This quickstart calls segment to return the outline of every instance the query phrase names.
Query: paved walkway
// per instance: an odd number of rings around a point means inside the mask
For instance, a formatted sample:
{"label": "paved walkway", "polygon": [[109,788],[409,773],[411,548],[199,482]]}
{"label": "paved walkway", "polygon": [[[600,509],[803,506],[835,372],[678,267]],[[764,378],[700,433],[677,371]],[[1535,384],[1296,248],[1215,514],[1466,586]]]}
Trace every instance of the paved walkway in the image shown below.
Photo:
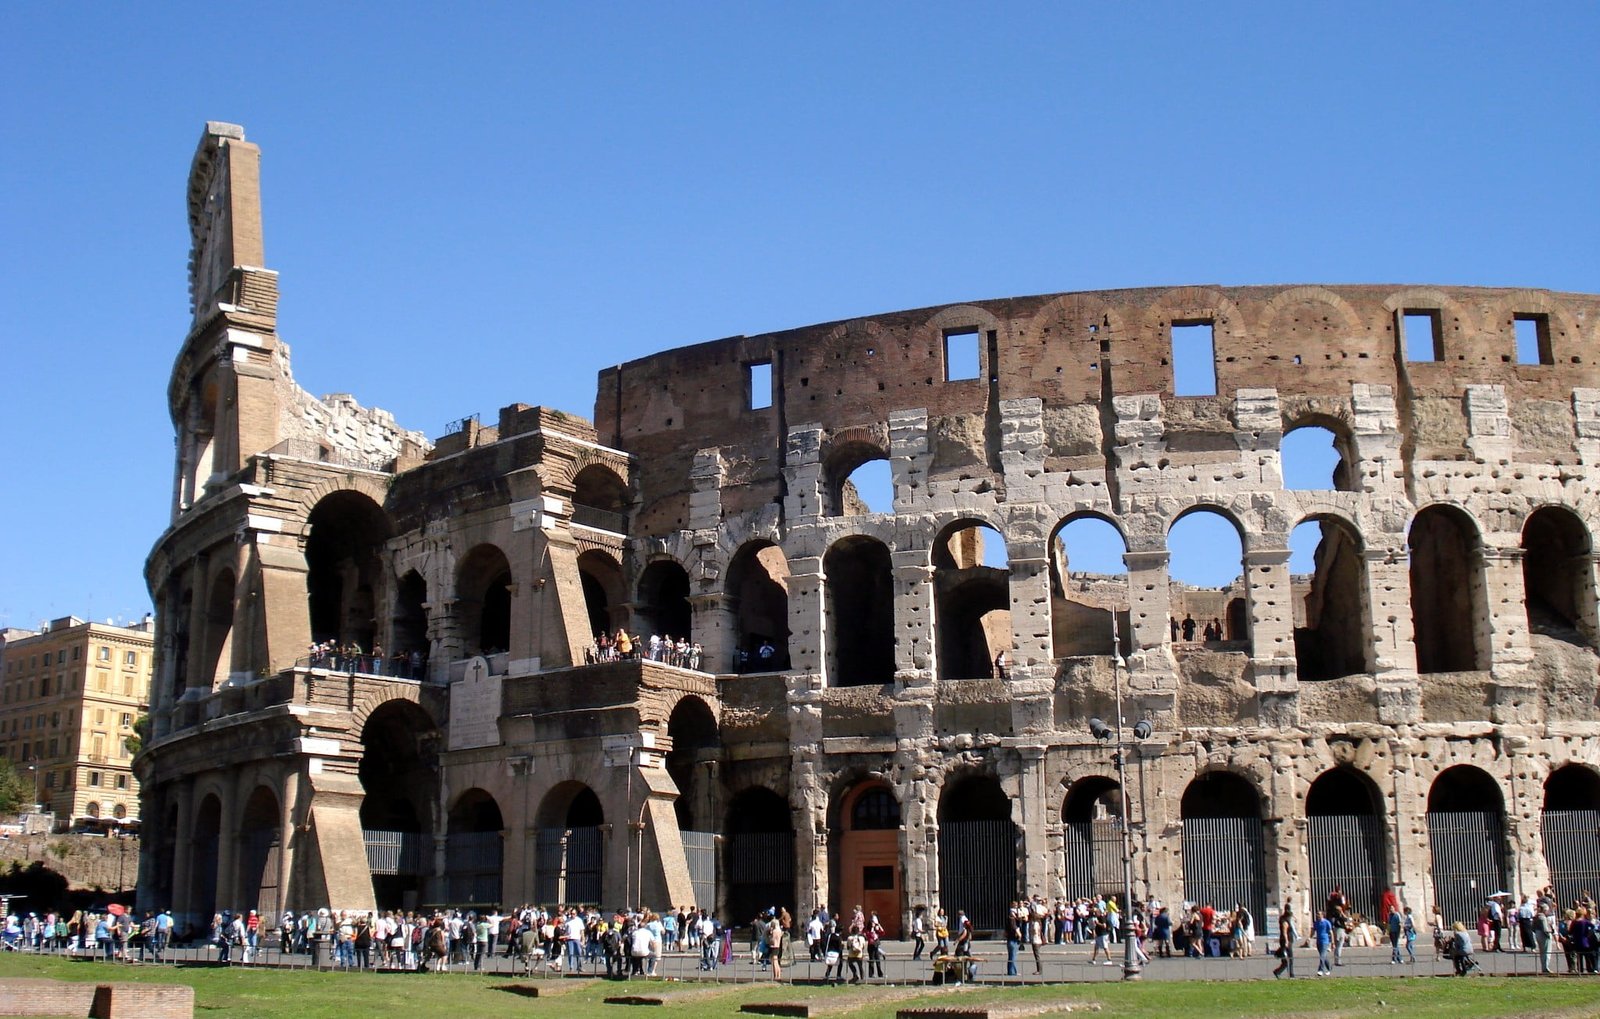
{"label": "paved walkway", "polygon": [[[1005,977],[1006,951],[1004,943],[978,942],[976,948],[979,981],[986,983],[1040,983],[1116,981],[1122,979],[1121,950],[1113,945],[1114,964],[1088,963],[1089,945],[1041,946],[1038,973],[1030,949],[1025,945],[1018,958],[1019,977]],[[1143,971],[1144,980],[1270,980],[1277,959],[1260,954],[1244,959],[1155,958]],[[1392,965],[1388,948],[1351,948],[1344,951],[1342,964],[1334,969],[1332,979],[1353,976],[1379,977],[1452,976],[1452,963],[1435,957],[1430,942],[1419,942],[1416,964]],[[751,964],[747,943],[744,952],[735,954],[735,961],[709,974],[698,969],[699,953],[668,953],[662,959],[656,976],[688,981],[713,979],[728,982],[771,982],[769,971]],[[910,942],[886,942],[885,977],[867,982],[892,984],[922,982],[931,978],[931,965],[926,955],[922,961],[912,963]],[[1477,953],[1484,972],[1499,975],[1537,975],[1539,961],[1533,952]],[[809,962],[804,953],[784,969],[784,980],[821,981],[825,968],[822,962]],[[298,954],[283,955],[275,949],[263,949],[254,965],[308,969],[312,958]],[[168,962],[186,963],[216,961],[217,953],[213,947],[169,949]],[[1298,979],[1316,979],[1317,957],[1314,949],[1302,948],[1296,951],[1295,972]],[[498,956],[484,959],[484,974],[508,976],[518,972],[514,961]],[[534,978],[551,980],[578,975],[570,972],[557,975],[541,969]],[[1557,954],[1553,968],[1563,975],[1566,971],[1565,957]],[[451,972],[472,972],[470,964],[451,965]],[[586,963],[583,977],[595,976],[595,970]],[[242,950],[233,950],[235,964],[242,958]],[[603,960],[597,973],[604,974]]]}

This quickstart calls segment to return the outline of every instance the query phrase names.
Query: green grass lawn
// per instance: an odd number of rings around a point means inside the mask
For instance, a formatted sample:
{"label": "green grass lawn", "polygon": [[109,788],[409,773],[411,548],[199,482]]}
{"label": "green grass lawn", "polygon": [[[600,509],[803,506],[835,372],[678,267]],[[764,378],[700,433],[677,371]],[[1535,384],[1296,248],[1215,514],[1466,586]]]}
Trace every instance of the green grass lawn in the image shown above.
{"label": "green grass lawn", "polygon": [[[348,1019],[353,1015],[426,1014],[453,1018],[555,1015],[565,1019],[632,1015],[735,1016],[741,1003],[761,1001],[808,1002],[826,1007],[828,1015],[891,1019],[899,1008],[935,1005],[997,1005],[1041,1015],[1098,1005],[1101,1016],[1160,1016],[1164,1019],[1272,1016],[1368,1016],[1373,1015],[1467,1017],[1593,1016],[1600,1001],[1600,978],[1364,978],[1323,980],[1219,982],[1153,980],[1143,983],[945,989],[888,985],[834,988],[651,981],[622,984],[595,979],[540,979],[540,998],[524,998],[497,988],[524,981],[459,974],[386,975],[251,969],[182,969],[83,962],[8,953],[0,956],[0,996],[6,978],[39,977],[81,981],[131,981],[188,984],[196,988],[196,1016],[220,1012],[251,1019]],[[668,1001],[664,1008],[635,1009],[602,1003],[604,997],[620,994],[659,996]]]}

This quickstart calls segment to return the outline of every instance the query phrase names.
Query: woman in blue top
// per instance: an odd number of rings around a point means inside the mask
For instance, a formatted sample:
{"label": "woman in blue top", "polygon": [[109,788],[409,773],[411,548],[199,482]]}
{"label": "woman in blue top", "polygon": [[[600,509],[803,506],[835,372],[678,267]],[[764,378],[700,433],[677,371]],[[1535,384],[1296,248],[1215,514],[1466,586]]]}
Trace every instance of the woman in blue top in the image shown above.
{"label": "woman in blue top", "polygon": [[113,957],[113,945],[111,929],[106,917],[103,913],[97,921],[94,930],[96,944],[105,960],[110,961]]}
{"label": "woman in blue top", "polygon": [[1317,976],[1331,975],[1332,969],[1329,954],[1333,936],[1333,926],[1332,922],[1327,914],[1323,914],[1313,923],[1313,933],[1318,954]]}

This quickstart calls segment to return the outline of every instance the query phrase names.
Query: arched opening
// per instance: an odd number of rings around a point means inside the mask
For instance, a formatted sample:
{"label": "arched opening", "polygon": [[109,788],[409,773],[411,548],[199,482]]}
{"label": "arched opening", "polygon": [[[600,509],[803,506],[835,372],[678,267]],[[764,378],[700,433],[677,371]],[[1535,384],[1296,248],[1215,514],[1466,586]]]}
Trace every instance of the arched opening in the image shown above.
{"label": "arched opening", "polygon": [[[1199,505],[1180,514],[1170,528],[1167,537],[1171,599],[1169,629],[1175,641],[1194,642],[1217,638],[1230,602],[1244,589],[1242,532],[1236,522],[1216,508]],[[1244,631],[1233,639],[1249,640],[1247,622]]]}
{"label": "arched opening", "polygon": [[1365,567],[1360,538],[1344,521],[1331,517],[1321,517],[1301,522],[1290,534],[1292,589],[1298,590],[1304,584],[1305,596],[1295,606],[1294,641],[1298,675],[1303,680],[1322,680],[1369,672],[1366,635],[1371,631],[1367,605]]}
{"label": "arched opening", "polygon": [[1067,519],[1055,530],[1050,543],[1050,571],[1052,644],[1054,658],[1111,655],[1115,649],[1113,631],[1120,635],[1124,655],[1132,650],[1125,542],[1119,529],[1110,520],[1094,515],[1081,515]]}
{"label": "arched opening", "polygon": [[92,819],[99,819],[101,815],[101,809],[100,804],[96,801],[90,801],[86,804],[85,811],[85,816]]}
{"label": "arched opening", "polygon": [[1285,490],[1322,490],[1355,491],[1357,479],[1354,469],[1351,443],[1341,424],[1339,432],[1319,424],[1296,424],[1283,434],[1280,446],[1280,456]]}
{"label": "arched opening", "polygon": [[940,679],[946,680],[998,678],[997,655],[1012,648],[1009,581],[1010,575],[1004,539],[997,529],[969,519],[946,526],[935,539],[932,555],[934,570],[935,622]]}
{"label": "arched opening", "polygon": [[219,894],[218,883],[221,818],[221,803],[216,795],[208,794],[202,800],[195,814],[190,872],[191,881],[190,898],[191,915],[197,928],[208,923],[217,911]]}
{"label": "arched opening", "polygon": [[1102,776],[1091,776],[1077,780],[1069,787],[1062,809],[1066,893],[1071,898],[1122,893],[1121,840],[1124,808],[1121,787],[1114,779]]}
{"label": "arched opening", "polygon": [[510,650],[512,576],[507,556],[493,544],[480,544],[472,549],[460,563],[456,578],[457,612],[466,653],[490,655]]}
{"label": "arched opening", "polygon": [[1180,803],[1185,898],[1198,903],[1210,903],[1223,910],[1242,903],[1258,918],[1266,916],[1266,856],[1260,797],[1254,786],[1240,775],[1215,770],[1199,775],[1186,786]]}
{"label": "arched opening", "polygon": [[732,798],[726,819],[723,870],[727,875],[727,899],[724,919],[733,924],[746,924],[763,911],[774,906],[789,908],[794,915],[795,836],[790,808],[785,798],[764,787],[751,787]]}
{"label": "arched opening", "polygon": [[1307,834],[1312,902],[1322,902],[1336,885],[1341,888],[1351,908],[1376,923],[1381,892],[1389,886],[1384,825],[1381,810],[1381,797],[1369,778],[1349,766],[1340,766],[1323,773],[1312,783],[1306,798]]}
{"label": "arched opening", "polygon": [[649,564],[642,573],[638,586],[638,597],[635,607],[635,619],[639,632],[637,636],[646,637],[652,634],[679,639],[692,639],[692,613],[689,601],[690,586],[687,572],[674,560],[658,560]]}
{"label": "arched opening", "polygon": [[824,515],[838,517],[893,512],[893,494],[892,473],[887,455],[883,451],[867,443],[857,442],[843,445],[830,455],[825,467]]}
{"label": "arched opening", "polygon": [[1241,641],[1247,639],[1248,629],[1248,620],[1247,603],[1243,597],[1234,597],[1227,603],[1226,630],[1226,639],[1232,641]]}
{"label": "arched opening", "polygon": [[611,468],[598,464],[591,464],[578,472],[574,479],[572,522],[577,525],[591,527],[621,535],[628,534],[628,510],[630,501],[627,486]]}
{"label": "arched opening", "polygon": [[1600,885],[1600,776],[1592,767],[1569,763],[1553,771],[1545,782],[1541,827],[1543,850],[1558,903],[1570,903],[1586,892],[1592,894]]}
{"label": "arched opening", "polygon": [[1408,547],[1416,659],[1418,673],[1476,671],[1488,668],[1488,652],[1484,630],[1488,616],[1481,549],[1475,527],[1465,513],[1451,506],[1424,507],[1415,517],[1408,536]]}
{"label": "arched opening", "polygon": [[612,634],[626,623],[621,608],[627,597],[622,568],[615,558],[607,552],[591,549],[581,553],[578,558],[578,565],[584,593],[585,607],[591,635],[597,639],[602,634]]}
{"label": "arched opening", "polygon": [[258,786],[246,802],[240,825],[240,887],[242,908],[257,910],[261,917],[277,917],[282,907],[279,878],[283,840],[281,811],[278,796],[266,786]]}
{"label": "arched opening", "polygon": [[827,665],[831,686],[877,685],[892,682],[894,672],[893,587],[890,551],[880,541],[862,536],[851,536],[834,544],[824,557]]}
{"label": "arched opening", "polygon": [[971,773],[943,787],[938,804],[938,836],[940,901],[953,922],[959,910],[964,910],[977,929],[1002,930],[1010,902],[1018,897],[1018,830],[1012,819],[1012,802],[996,777]]}
{"label": "arched opening", "polygon": [[741,547],[730,563],[726,588],[730,611],[735,615],[738,636],[734,669],[739,672],[768,672],[784,670],[789,667],[788,587],[789,575],[787,560],[781,548],[769,541],[749,542]]}
{"label": "arched opening", "polygon": [[1471,927],[1486,896],[1505,889],[1508,878],[1506,841],[1504,834],[1504,799],[1498,783],[1481,769],[1468,765],[1460,765],[1443,770],[1430,787],[1427,809],[1432,874],[1436,906],[1447,924],[1460,920]]}
{"label": "arched opening", "polygon": [[217,689],[226,683],[232,672],[232,641],[235,593],[235,578],[231,570],[225,570],[213,580],[205,614],[203,677],[211,689]]}
{"label": "arched opening", "polygon": [[711,800],[713,785],[707,773],[709,767],[718,758],[719,736],[716,718],[705,701],[696,696],[685,696],[676,704],[668,720],[668,732],[671,748],[666,755],[666,769],[680,791],[675,810],[680,831],[712,830],[715,816]]}
{"label": "arched opening", "polygon": [[409,658],[414,652],[419,656],[418,665],[430,655],[427,608],[428,602],[427,582],[416,570],[407,572],[398,584],[393,626],[393,646],[392,651],[404,657],[391,672],[403,678],[422,679],[419,669],[413,667]]}
{"label": "arched opening", "polygon": [[313,639],[370,650],[375,642],[377,627],[377,593],[384,587],[383,548],[393,531],[386,513],[366,495],[351,490],[332,493],[317,503],[309,517],[305,548],[308,601]]}
{"label": "arched opening", "polygon": [[893,790],[885,781],[873,780],[856,784],[839,799],[831,827],[838,833],[834,850],[834,871],[830,881],[841,913],[860,905],[869,916],[875,912],[890,938],[899,938],[905,908],[900,863],[901,808]]}
{"label": "arched opening", "polygon": [[358,772],[364,794],[359,814],[376,903],[380,909],[415,909],[421,904],[427,878],[433,870],[432,809],[438,798],[437,774],[432,766],[442,738],[428,714],[417,703],[393,699],[372,710],[361,731],[362,753]]}
{"label": "arched opening", "polygon": [[127,809],[126,805],[122,803],[117,803],[113,809],[113,818],[120,820],[125,819],[127,815]]}
{"label": "arched opening", "polygon": [[1548,506],[1531,513],[1522,531],[1523,567],[1526,612],[1530,631],[1590,646],[1594,643],[1595,594],[1590,535],[1579,516],[1564,507]]}
{"label": "arched opening", "polygon": [[581,904],[598,905],[603,898],[604,845],[603,836],[604,812],[597,794],[585,783],[567,780],[556,785],[542,800],[536,816],[536,892],[539,902],[546,905]]}
{"label": "arched opening", "polygon": [[479,787],[464,792],[449,811],[446,847],[445,883],[448,903],[457,906],[492,906],[500,901],[504,825],[501,811],[493,797]]}

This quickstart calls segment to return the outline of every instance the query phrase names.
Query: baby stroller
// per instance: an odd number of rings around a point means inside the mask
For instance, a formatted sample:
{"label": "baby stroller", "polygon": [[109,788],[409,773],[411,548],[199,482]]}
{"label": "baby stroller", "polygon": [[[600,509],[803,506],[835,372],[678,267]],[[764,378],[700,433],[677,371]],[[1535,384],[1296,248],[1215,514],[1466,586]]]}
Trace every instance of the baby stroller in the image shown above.
{"label": "baby stroller", "polygon": [[1456,931],[1453,935],[1447,936],[1442,950],[1444,957],[1452,960],[1456,976],[1465,976],[1474,971],[1482,972],[1481,966],[1476,959],[1473,952],[1469,934],[1464,931]]}

